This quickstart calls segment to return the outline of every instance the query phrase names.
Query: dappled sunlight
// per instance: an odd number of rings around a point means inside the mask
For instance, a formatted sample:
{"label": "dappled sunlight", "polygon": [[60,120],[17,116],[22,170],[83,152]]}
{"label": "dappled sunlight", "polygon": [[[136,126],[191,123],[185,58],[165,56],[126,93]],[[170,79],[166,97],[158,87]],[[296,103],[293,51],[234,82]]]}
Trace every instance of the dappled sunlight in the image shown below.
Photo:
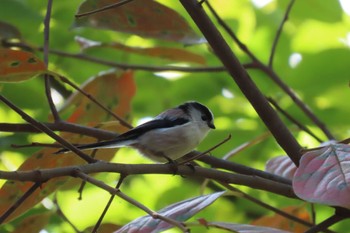
{"label": "dappled sunlight", "polygon": [[[191,0],[123,1],[107,0],[55,1],[51,10],[46,1],[24,1],[2,0],[0,4],[0,137],[0,232],[9,233],[17,229],[31,229],[43,233],[91,231],[99,218],[103,218],[102,225],[96,227],[101,232],[112,232],[129,227],[128,223],[143,223],[136,218],[161,211],[160,215],[144,217],[148,220],[142,227],[157,230],[172,227],[168,232],[189,232],[198,233],[216,231],[219,226],[235,232],[250,229],[264,229],[250,224],[261,217],[264,224],[277,219],[286,224],[284,230],[294,232],[295,223],[290,216],[282,219],[274,215],[272,209],[303,210],[315,200],[320,200],[314,212],[316,229],[324,232],[322,221],[334,217],[333,201],[338,201],[334,192],[343,193],[347,203],[335,203],[348,208],[348,159],[350,151],[326,153],[338,168],[339,185],[322,179],[323,185],[313,181],[317,191],[300,189],[302,195],[298,198],[291,182],[273,174],[284,175],[288,171],[276,156],[284,155],[283,162],[305,165],[302,154],[307,150],[312,154],[323,141],[344,140],[350,136],[349,114],[350,34],[350,1],[247,0],[243,1],[215,0],[203,1]],[[199,166],[189,166],[178,161],[171,161],[192,150],[196,153],[211,150],[209,154],[193,158]],[[307,173],[300,172],[301,181],[308,175],[327,174],[327,160],[322,169],[306,168]],[[159,157],[170,164],[162,164],[141,156],[136,147],[150,156]],[[169,109],[169,115],[163,115],[141,129],[129,130],[151,120],[160,113]],[[112,194],[116,195],[105,217],[100,216]],[[340,222],[331,226],[332,230],[344,232],[347,223]],[[51,74],[55,79],[48,88],[44,81],[44,74]],[[180,109],[171,109],[186,101],[197,101],[203,104],[181,105]],[[268,174],[264,169],[269,160],[273,167]],[[125,176],[119,190],[115,188],[120,178]],[[304,223],[304,228],[312,232],[314,227]],[[326,185],[336,187],[329,194]],[[56,143],[55,148],[43,143]],[[319,194],[332,198],[320,199]],[[277,224],[274,230],[282,231]],[[295,179],[289,173],[287,179]],[[66,217],[60,216],[59,208]],[[56,115],[55,106],[60,109]],[[350,147],[344,144],[338,147]]]}
{"label": "dappled sunlight", "polygon": [[289,66],[292,68],[296,68],[302,60],[302,55],[299,53],[292,53],[289,58]]}

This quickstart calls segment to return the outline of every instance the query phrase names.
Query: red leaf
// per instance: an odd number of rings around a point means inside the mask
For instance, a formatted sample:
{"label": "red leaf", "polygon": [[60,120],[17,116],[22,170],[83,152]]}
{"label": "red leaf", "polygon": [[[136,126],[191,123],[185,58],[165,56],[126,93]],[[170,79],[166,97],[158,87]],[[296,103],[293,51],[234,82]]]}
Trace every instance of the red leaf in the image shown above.
{"label": "red leaf", "polygon": [[343,144],[333,144],[320,149],[307,152],[301,157],[300,164],[295,174],[293,181],[293,187],[296,195],[302,199],[312,202],[320,203],[328,205],[345,207],[346,208],[350,208],[350,165],[349,167],[350,159],[350,146]]}
{"label": "red leaf", "polygon": [[[185,221],[212,203],[221,196],[225,192],[217,192],[209,195],[201,196],[179,202],[169,206],[159,211],[158,213],[163,216],[174,219],[181,222]],[[114,233],[121,233],[125,232],[134,233],[154,233],[166,230],[174,226],[161,220],[155,219],[148,215],[134,220],[121,228]]]}
{"label": "red leaf", "polygon": [[208,222],[208,226],[226,230],[229,231],[237,233],[291,233],[291,232],[273,228],[267,227],[256,226],[252,225],[244,224],[237,224],[221,222]]}
{"label": "red leaf", "polygon": [[[75,27],[83,26],[94,27],[94,28],[114,30],[116,31],[138,35],[142,37],[149,37],[159,39],[182,42],[187,44],[202,43],[203,39],[197,36],[184,19],[175,11],[153,0],[144,0],[140,1],[133,1],[122,6],[86,16],[77,18],[74,24]],[[120,1],[112,0],[86,0],[79,6],[78,14],[84,13],[117,3]]]}
{"label": "red leaf", "polygon": [[284,177],[288,179],[292,180],[295,172],[296,171],[296,167],[295,165],[288,156],[279,156],[271,159],[267,162],[265,170],[268,172]]}

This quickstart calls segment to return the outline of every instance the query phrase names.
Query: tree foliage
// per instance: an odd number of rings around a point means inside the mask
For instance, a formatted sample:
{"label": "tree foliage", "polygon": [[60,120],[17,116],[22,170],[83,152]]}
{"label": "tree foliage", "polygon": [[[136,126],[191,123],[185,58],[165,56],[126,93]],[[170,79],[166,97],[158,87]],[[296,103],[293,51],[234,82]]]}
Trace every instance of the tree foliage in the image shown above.
{"label": "tree foliage", "polygon": [[[76,1],[2,0],[0,4],[0,176],[2,180],[0,192],[0,232],[36,232],[43,230],[50,232],[96,232],[142,232],[177,231],[205,232],[305,232],[344,232],[349,224],[349,138],[349,65],[350,54],[349,17],[337,1],[270,1],[262,6],[260,1],[191,0],[169,1],[92,0]],[[176,175],[168,164],[154,164],[129,148],[100,150],[85,154],[72,145],[110,139],[168,108],[189,100],[196,100],[208,106],[214,114],[216,127],[194,153],[198,167],[179,164]],[[58,155],[53,153],[63,146],[74,152]]]}

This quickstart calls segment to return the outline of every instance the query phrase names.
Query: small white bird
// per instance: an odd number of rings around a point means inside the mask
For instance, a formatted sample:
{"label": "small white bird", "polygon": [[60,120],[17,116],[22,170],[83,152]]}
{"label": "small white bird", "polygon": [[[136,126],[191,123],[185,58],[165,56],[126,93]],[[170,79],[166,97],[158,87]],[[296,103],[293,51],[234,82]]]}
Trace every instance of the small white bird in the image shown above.
{"label": "small white bird", "polygon": [[[191,101],[167,110],[161,113],[152,120],[138,126],[126,132],[111,140],[103,141],[95,143],[77,146],[81,150],[105,148],[112,148],[128,146],[135,148],[143,155],[157,162],[171,162],[185,155],[195,149],[198,144],[203,140],[211,129],[215,129],[212,112],[205,106],[195,101]],[[68,152],[68,149],[61,149],[55,153],[61,153]]]}

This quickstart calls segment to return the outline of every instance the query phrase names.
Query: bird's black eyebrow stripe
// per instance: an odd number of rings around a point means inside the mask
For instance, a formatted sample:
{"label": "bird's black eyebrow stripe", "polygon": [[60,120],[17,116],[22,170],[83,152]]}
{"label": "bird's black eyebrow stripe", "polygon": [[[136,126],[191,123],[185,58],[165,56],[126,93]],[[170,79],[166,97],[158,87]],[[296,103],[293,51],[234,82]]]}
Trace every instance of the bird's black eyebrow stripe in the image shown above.
{"label": "bird's black eyebrow stripe", "polygon": [[209,120],[213,120],[213,118],[212,114],[208,108],[203,105],[198,103],[199,102],[196,102],[192,103],[193,106],[201,112],[205,114],[208,118]]}
{"label": "bird's black eyebrow stripe", "polygon": [[213,118],[212,114],[208,108],[201,104],[197,102],[190,102],[183,104],[179,106],[178,107],[184,111],[184,112],[188,114],[190,106],[192,106],[207,116],[209,120],[213,120]]}
{"label": "bird's black eyebrow stripe", "polygon": [[143,134],[148,132],[148,131],[156,129],[169,128],[179,125],[182,125],[190,121],[187,119],[182,118],[178,118],[173,120],[171,119],[166,118],[164,119],[158,119],[152,120],[136,127],[120,135],[118,138],[122,138],[126,140],[130,140],[134,139]]}

